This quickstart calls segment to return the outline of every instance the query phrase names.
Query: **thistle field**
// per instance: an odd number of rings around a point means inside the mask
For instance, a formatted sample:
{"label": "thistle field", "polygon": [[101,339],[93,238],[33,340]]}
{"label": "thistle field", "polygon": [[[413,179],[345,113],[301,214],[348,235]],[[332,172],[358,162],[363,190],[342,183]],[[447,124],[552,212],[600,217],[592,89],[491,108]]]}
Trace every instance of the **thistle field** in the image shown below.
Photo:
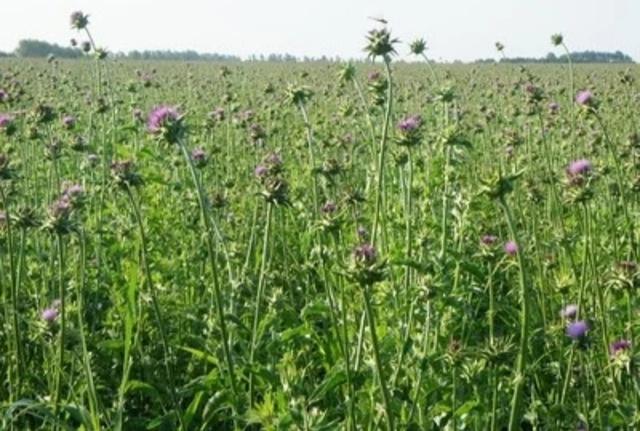
{"label": "thistle field", "polygon": [[409,51],[381,29],[368,34],[370,63],[199,63],[114,61],[93,46],[96,59],[35,61],[14,59],[0,60],[0,341],[4,352],[0,357],[1,430],[517,430],[636,429],[640,426],[637,336],[638,331],[640,149],[637,68],[608,65],[438,65],[398,63],[389,47]]}

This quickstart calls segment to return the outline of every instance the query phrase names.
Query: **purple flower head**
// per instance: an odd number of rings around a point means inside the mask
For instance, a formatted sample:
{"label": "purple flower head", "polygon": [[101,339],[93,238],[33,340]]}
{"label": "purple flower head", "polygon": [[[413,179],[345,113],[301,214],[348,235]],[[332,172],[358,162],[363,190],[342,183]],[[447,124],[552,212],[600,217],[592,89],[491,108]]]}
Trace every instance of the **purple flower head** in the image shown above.
{"label": "purple flower head", "polygon": [[532,83],[526,83],[524,87],[525,92],[530,93],[528,94],[533,94],[537,91],[537,87]]}
{"label": "purple flower head", "polygon": [[575,340],[583,338],[589,330],[589,327],[586,321],[582,320],[573,322],[568,325],[566,331],[567,336]]}
{"label": "purple flower head", "polygon": [[273,152],[271,152],[264,158],[264,162],[270,166],[273,167],[279,167],[283,164],[281,156],[277,153]]}
{"label": "purple flower head", "polygon": [[262,165],[258,165],[254,170],[254,174],[258,179],[263,178],[268,175],[269,171],[269,170],[266,166]]}
{"label": "purple flower head", "polygon": [[51,324],[57,319],[58,315],[58,310],[55,308],[47,308],[42,311],[41,315],[42,321],[43,319],[46,323]]}
{"label": "purple flower head", "polygon": [[341,136],[341,141],[346,144],[350,144],[354,142],[354,137],[352,133],[348,132]]}
{"label": "purple flower head", "polygon": [[207,157],[206,153],[203,148],[194,148],[191,153],[191,157],[196,166],[201,167],[205,165],[207,161]]}
{"label": "purple flower head", "polygon": [[51,215],[57,219],[62,219],[68,217],[71,211],[72,207],[70,199],[67,195],[63,195],[63,196],[54,202],[53,203],[50,208]]}
{"label": "purple flower head", "polygon": [[169,128],[179,121],[181,117],[176,108],[164,105],[153,108],[148,117],[147,124],[147,128],[149,132],[156,135],[162,133],[164,129]]}
{"label": "purple flower head", "polygon": [[5,129],[12,125],[13,119],[10,115],[6,114],[0,114],[0,129]]}
{"label": "purple flower head", "polygon": [[626,339],[622,339],[614,342],[610,344],[610,352],[611,356],[615,356],[622,352],[630,349],[631,347],[631,341]]}
{"label": "purple flower head", "polygon": [[581,90],[583,91],[578,92],[575,99],[577,104],[581,105],[582,106],[590,106],[594,103],[593,95],[590,91],[586,90]]}
{"label": "purple flower head", "polygon": [[69,129],[73,129],[76,124],[76,118],[70,115],[67,115],[62,118],[62,124],[64,128]]}
{"label": "purple flower head", "polygon": [[551,102],[550,104],[549,102],[548,108],[550,112],[550,113],[554,114],[558,112],[559,110],[559,104],[555,102]]}
{"label": "purple flower head", "polygon": [[81,44],[81,48],[84,53],[89,53],[91,50],[91,43],[88,41],[83,41]]}
{"label": "purple flower head", "polygon": [[76,197],[81,195],[84,194],[84,189],[81,185],[77,184],[72,184],[64,190],[63,195],[71,197]]}
{"label": "purple flower head", "polygon": [[373,71],[368,73],[368,80],[371,81],[375,81],[379,80],[381,76],[380,72],[376,71]]}
{"label": "purple flower head", "polygon": [[81,11],[76,11],[72,13],[70,17],[71,27],[78,30],[82,30],[82,29],[86,28],[89,23],[88,19],[88,15],[83,14]]}
{"label": "purple flower head", "polygon": [[217,107],[209,114],[210,118],[216,121],[223,121],[225,118],[225,112],[224,108],[220,107]]}
{"label": "purple flower head", "polygon": [[410,133],[414,132],[419,129],[422,123],[422,119],[420,115],[411,115],[406,117],[399,122],[397,126],[401,132],[406,133]]}
{"label": "purple flower head", "polygon": [[580,159],[574,161],[570,163],[566,170],[568,176],[572,179],[578,179],[584,176],[589,173],[592,169],[592,164],[589,160],[585,159]]}
{"label": "purple flower head", "polygon": [[563,318],[570,319],[574,319],[577,315],[578,310],[578,306],[575,304],[570,304],[566,306],[561,310],[561,315]]}
{"label": "purple flower head", "polygon": [[490,246],[494,245],[497,241],[498,237],[494,235],[486,234],[481,237],[480,241],[482,245],[486,246]]}
{"label": "purple flower head", "polygon": [[321,207],[321,212],[328,215],[331,214],[335,213],[337,209],[337,205],[332,201],[328,201]]}
{"label": "purple flower head", "polygon": [[354,251],[354,256],[357,261],[364,263],[368,265],[375,263],[377,256],[377,252],[374,246],[368,243],[364,243],[356,247]]}
{"label": "purple flower head", "polygon": [[504,252],[510,256],[514,256],[518,253],[519,249],[519,248],[516,242],[512,240],[509,241],[504,244]]}

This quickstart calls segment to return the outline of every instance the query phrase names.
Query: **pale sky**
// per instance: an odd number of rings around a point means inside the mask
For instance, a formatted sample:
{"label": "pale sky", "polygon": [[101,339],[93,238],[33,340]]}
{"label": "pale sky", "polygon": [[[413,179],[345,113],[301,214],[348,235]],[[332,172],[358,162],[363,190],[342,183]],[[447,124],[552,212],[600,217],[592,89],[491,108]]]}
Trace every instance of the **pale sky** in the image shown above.
{"label": "pale sky", "polygon": [[[98,45],[113,51],[127,51],[135,49],[194,49],[201,52],[217,52],[245,57],[251,54],[288,53],[298,56],[338,55],[344,58],[362,58],[365,32],[376,25],[368,16],[385,17],[393,34],[406,43],[420,36],[426,38],[429,48],[428,55],[437,60],[472,60],[478,58],[497,57],[494,45],[499,40],[506,46],[506,56],[542,56],[551,51],[562,53],[551,46],[550,35],[561,32],[571,50],[623,51],[640,61],[640,0],[341,0],[0,0],[0,50],[11,52],[21,38],[37,38],[67,46],[71,37],[83,38],[69,27],[69,14],[78,9],[90,15],[91,29]],[[408,49],[405,44],[398,48],[403,56]]]}

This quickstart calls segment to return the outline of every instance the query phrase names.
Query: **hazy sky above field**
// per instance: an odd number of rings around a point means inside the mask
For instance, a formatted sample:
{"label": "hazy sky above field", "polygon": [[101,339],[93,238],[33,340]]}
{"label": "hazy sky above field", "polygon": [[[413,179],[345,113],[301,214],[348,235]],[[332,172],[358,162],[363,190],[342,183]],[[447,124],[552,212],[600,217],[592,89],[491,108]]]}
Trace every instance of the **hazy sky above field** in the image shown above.
{"label": "hazy sky above field", "polygon": [[[136,49],[190,49],[247,56],[251,54],[290,53],[295,55],[361,57],[365,32],[376,24],[367,16],[379,16],[389,20],[392,33],[406,43],[419,36],[428,40],[430,58],[447,60],[497,57],[493,43],[500,41],[505,44],[507,56],[542,56],[553,49],[550,42],[551,33],[561,32],[571,50],[620,50],[640,61],[640,0],[298,0],[21,0],[17,1],[1,0],[0,50],[12,51],[21,38],[38,38],[66,45],[71,37],[82,39],[69,25],[69,14],[76,9],[90,14],[91,29],[98,44],[112,51],[126,51]],[[406,55],[406,45],[398,49]]]}

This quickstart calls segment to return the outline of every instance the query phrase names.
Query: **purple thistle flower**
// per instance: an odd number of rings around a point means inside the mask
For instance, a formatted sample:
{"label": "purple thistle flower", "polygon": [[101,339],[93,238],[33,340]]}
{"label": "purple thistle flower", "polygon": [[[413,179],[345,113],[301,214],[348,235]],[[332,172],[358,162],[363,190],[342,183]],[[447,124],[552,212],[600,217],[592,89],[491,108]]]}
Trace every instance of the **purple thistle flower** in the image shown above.
{"label": "purple thistle flower", "polygon": [[586,321],[581,320],[579,321],[573,322],[568,325],[566,331],[566,335],[571,338],[575,340],[583,338],[589,330],[589,327]]}
{"label": "purple thistle flower", "polygon": [[76,124],[76,120],[74,116],[67,115],[62,118],[62,123],[63,127],[69,130],[74,128]]}
{"label": "purple thistle flower", "polygon": [[57,319],[58,315],[58,310],[55,308],[47,308],[42,311],[41,316],[42,320],[43,320],[49,324],[51,324]]}
{"label": "purple thistle flower", "polygon": [[54,217],[58,219],[62,219],[68,217],[71,211],[71,202],[69,196],[64,195],[53,203],[50,208],[51,213]]}
{"label": "purple thistle flower", "polygon": [[622,352],[631,348],[631,341],[626,339],[622,339],[614,342],[610,344],[610,352],[611,356],[615,356]]}
{"label": "purple thistle flower", "polygon": [[574,319],[577,315],[578,310],[578,306],[575,304],[570,304],[566,306],[561,310],[561,316],[568,319]]}
{"label": "purple thistle flower", "polygon": [[559,104],[555,102],[551,102],[550,104],[549,102],[548,108],[550,112],[550,113],[554,114],[558,112],[559,110]]}
{"label": "purple thistle flower", "polygon": [[224,108],[220,107],[216,107],[209,115],[213,120],[218,121],[223,121],[225,118],[225,112]]}
{"label": "purple thistle flower", "polygon": [[63,191],[63,197],[67,199],[73,200],[79,198],[83,195],[85,191],[83,187],[79,184],[73,184],[69,186]]}
{"label": "purple thistle flower", "polygon": [[406,133],[411,133],[416,131],[420,127],[422,123],[422,119],[420,115],[411,115],[406,117],[399,122],[397,126],[401,132]]}
{"label": "purple thistle flower", "polygon": [[518,245],[515,241],[509,240],[511,241],[506,242],[504,246],[504,252],[510,256],[514,256],[518,253],[519,249]]}
{"label": "purple thistle flower", "polygon": [[482,245],[486,246],[490,246],[494,245],[497,241],[498,237],[494,235],[486,234],[481,237],[480,241]]}
{"label": "purple thistle flower", "polygon": [[328,201],[322,206],[321,211],[323,213],[329,215],[329,214],[333,214],[337,209],[337,205],[332,201]]}
{"label": "purple thistle flower", "polygon": [[191,157],[196,166],[201,167],[202,167],[206,164],[207,160],[206,152],[205,152],[203,148],[194,148],[191,153]]}
{"label": "purple thistle flower", "polygon": [[13,118],[8,114],[0,114],[0,129],[5,129],[9,127],[12,123],[13,122]]}
{"label": "purple thistle flower", "polygon": [[570,163],[567,169],[567,174],[571,177],[583,176],[592,170],[592,164],[589,160],[585,159],[580,159],[574,161]]}
{"label": "purple thistle flower", "polygon": [[582,106],[590,106],[592,105],[594,101],[593,99],[593,95],[590,91],[586,90],[581,90],[583,91],[578,92],[575,99],[576,103]]}
{"label": "purple thistle flower", "polygon": [[254,175],[258,178],[262,178],[269,174],[269,170],[266,166],[262,165],[258,165],[254,170]]}
{"label": "purple thistle flower", "polygon": [[377,81],[381,76],[380,72],[376,71],[373,71],[368,73],[368,80],[371,81]]}
{"label": "purple thistle flower", "polygon": [[377,256],[377,252],[374,246],[368,243],[364,243],[356,247],[354,251],[354,256],[357,261],[367,264],[371,264],[375,263]]}
{"label": "purple thistle flower", "polygon": [[166,128],[174,124],[180,119],[180,115],[176,108],[164,105],[153,108],[148,117],[147,126],[148,131],[152,134],[159,134]]}
{"label": "purple thistle flower", "polygon": [[264,162],[270,166],[275,167],[279,167],[281,166],[283,162],[281,157],[278,153],[272,152],[271,152],[264,158]]}

